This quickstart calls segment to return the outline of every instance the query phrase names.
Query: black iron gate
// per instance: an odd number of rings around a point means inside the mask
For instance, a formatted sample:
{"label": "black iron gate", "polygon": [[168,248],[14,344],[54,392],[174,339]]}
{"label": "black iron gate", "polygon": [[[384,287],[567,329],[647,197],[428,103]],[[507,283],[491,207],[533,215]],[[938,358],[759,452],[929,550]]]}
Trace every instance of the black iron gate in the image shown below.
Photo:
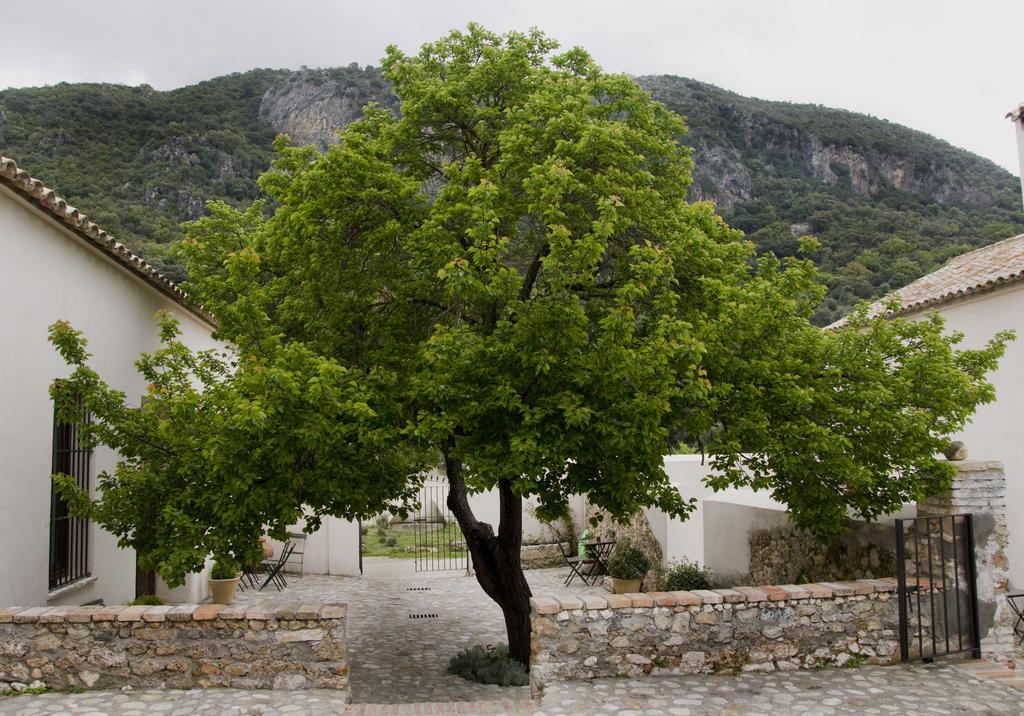
{"label": "black iron gate", "polygon": [[899,618],[900,624],[900,653],[902,661],[922,660],[930,661],[937,657],[968,652],[976,658],[980,657],[979,623],[972,514],[959,514],[895,520]]}
{"label": "black iron gate", "polygon": [[469,570],[468,549],[462,532],[447,505],[449,486],[446,480],[427,480],[420,490],[419,508],[413,517],[415,536],[415,571],[460,570]]}

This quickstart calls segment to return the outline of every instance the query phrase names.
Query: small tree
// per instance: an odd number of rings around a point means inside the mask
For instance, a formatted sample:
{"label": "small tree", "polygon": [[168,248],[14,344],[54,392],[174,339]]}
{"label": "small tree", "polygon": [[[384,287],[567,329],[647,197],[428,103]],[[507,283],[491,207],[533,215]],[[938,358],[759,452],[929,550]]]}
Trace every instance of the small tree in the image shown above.
{"label": "small tree", "polygon": [[[92,514],[168,576],[178,577],[209,549],[245,552],[264,522],[279,532],[307,505],[317,514],[368,515],[414,501],[418,470],[439,459],[450,483],[448,503],[466,539],[481,587],[503,609],[512,657],[527,665],[530,651],[529,590],[520,562],[523,498],[536,495],[539,518],[556,518],[577,493],[619,518],[653,505],[680,519],[692,509],[663,470],[663,453],[682,438],[705,449],[723,474],[712,483],[766,489],[790,506],[796,523],[827,537],[842,528],[849,510],[869,520],[948,482],[949,470],[932,455],[993,390],[983,377],[994,367],[1007,335],[976,351],[955,351],[957,337],[943,338],[941,321],[870,321],[862,311],[845,331],[822,332],[807,321],[824,292],[810,261],[759,256],[705,204],[686,204],[691,165],[689,150],[677,143],[686,126],[626,76],[605,74],[580,48],[553,55],[556,44],[541,33],[494,35],[472,25],[408,56],[390,47],[383,70],[402,102],[400,118],[371,105],[324,155],[278,142],[278,160],[260,182],[275,209],[267,221],[262,203],[243,213],[213,202],[210,216],[193,224],[184,248],[190,270],[189,290],[219,319],[219,335],[238,347],[236,372],[209,357],[187,355],[164,320],[165,349],[139,363],[155,390],[153,403],[131,411],[86,368],[80,335],[57,325],[53,338],[76,371],[54,390],[58,402],[79,391],[98,418],[95,436],[126,456],[116,475],[106,477]],[[474,516],[467,494],[492,488],[501,496],[497,529]]]}

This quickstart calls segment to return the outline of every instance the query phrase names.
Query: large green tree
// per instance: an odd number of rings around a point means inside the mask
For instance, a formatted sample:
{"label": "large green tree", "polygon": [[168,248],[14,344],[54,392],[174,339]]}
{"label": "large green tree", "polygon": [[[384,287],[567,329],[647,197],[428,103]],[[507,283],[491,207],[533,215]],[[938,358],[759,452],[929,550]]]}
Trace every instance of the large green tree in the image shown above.
{"label": "large green tree", "polygon": [[[869,519],[949,483],[949,468],[933,457],[979,403],[994,397],[984,375],[994,367],[1007,336],[998,336],[985,350],[957,351],[938,320],[915,323],[854,317],[846,331],[822,332],[807,321],[824,292],[810,261],[761,257],[706,204],[687,204],[691,157],[678,140],[686,126],[625,75],[606,74],[579,48],[556,55],[556,43],[539,33],[495,35],[473,25],[407,55],[390,47],[382,65],[401,102],[400,117],[371,106],[325,154],[279,142],[278,159],[260,183],[270,202],[244,212],[213,203],[211,216],[192,225],[185,245],[190,291],[219,321],[219,335],[238,349],[239,362],[190,384],[191,359],[165,324],[166,352],[142,359],[156,386],[152,405],[129,411],[87,367],[80,336],[60,325],[53,336],[77,371],[54,391],[64,401],[83,393],[126,460],[120,473],[106,478],[101,506],[85,506],[117,528],[123,542],[166,557],[153,563],[172,578],[212,548],[242,553],[264,522],[279,530],[304,504],[319,513],[370,514],[394,501],[407,506],[420,470],[434,459],[443,464],[450,486],[448,504],[463,530],[481,587],[504,611],[512,656],[529,662],[529,589],[520,564],[523,498],[537,496],[540,515],[557,515],[575,493],[622,519],[650,505],[683,519],[692,506],[666,478],[662,455],[681,438],[700,444],[721,471],[714,485],[753,485],[788,503],[796,523],[827,537],[842,529],[849,512]],[[140,524],[168,501],[201,499],[208,489],[229,504],[247,539],[213,544],[200,528],[184,539],[163,524]],[[500,524],[485,524],[473,514],[467,495],[490,488],[500,494]],[[116,496],[151,483],[163,490],[144,509]],[[186,464],[162,460],[149,444],[190,452]],[[202,528],[218,530],[219,512],[203,509],[196,518]],[[156,380],[168,370],[179,372],[172,382]]]}

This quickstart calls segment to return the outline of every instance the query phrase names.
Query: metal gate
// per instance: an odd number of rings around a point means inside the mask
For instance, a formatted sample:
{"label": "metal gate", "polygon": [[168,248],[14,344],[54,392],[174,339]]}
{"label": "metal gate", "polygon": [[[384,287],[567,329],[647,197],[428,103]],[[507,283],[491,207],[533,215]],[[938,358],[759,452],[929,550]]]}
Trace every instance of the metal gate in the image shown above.
{"label": "metal gate", "polygon": [[973,523],[971,513],[895,520],[895,535],[900,633],[900,655],[903,662],[915,660],[931,661],[937,657],[968,652],[980,659],[979,618],[977,600]]}
{"label": "metal gate", "polygon": [[447,504],[449,486],[446,480],[427,480],[420,489],[419,507],[413,517],[415,536],[415,571],[468,570],[469,566],[468,550],[465,539],[457,522],[452,515]]}

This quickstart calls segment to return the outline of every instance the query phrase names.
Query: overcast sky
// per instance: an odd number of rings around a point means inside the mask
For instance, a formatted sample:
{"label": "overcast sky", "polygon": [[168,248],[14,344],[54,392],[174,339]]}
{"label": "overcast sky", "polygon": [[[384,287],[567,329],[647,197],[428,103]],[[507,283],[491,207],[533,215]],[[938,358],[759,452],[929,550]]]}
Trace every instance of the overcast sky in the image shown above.
{"label": "overcast sky", "polygon": [[250,68],[376,64],[390,42],[410,52],[447,31],[475,20],[496,31],[539,27],[566,46],[582,45],[607,69],[635,74],[667,73],[692,77],[747,95],[768,99],[818,103],[872,114],[919,129],[980,154],[1018,173],[1014,135],[1005,114],[1024,100],[1024,0],[858,0],[854,2],[829,0],[582,0],[435,1],[241,0],[48,0],[44,3],[5,2],[0,12],[4,50],[0,68],[0,88],[87,81],[146,83],[163,90]]}

